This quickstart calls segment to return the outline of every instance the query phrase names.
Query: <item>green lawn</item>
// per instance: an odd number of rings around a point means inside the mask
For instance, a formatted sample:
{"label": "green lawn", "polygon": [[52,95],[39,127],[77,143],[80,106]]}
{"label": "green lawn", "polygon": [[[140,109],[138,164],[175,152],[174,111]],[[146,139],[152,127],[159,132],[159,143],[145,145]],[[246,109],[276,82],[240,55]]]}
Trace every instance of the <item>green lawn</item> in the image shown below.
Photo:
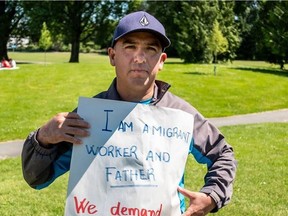
{"label": "green lawn", "polygon": [[[24,139],[30,131],[36,129],[58,112],[69,111],[75,107],[79,96],[92,96],[101,91],[107,89],[114,76],[114,69],[109,64],[108,56],[93,54],[80,54],[80,64],[68,64],[69,53],[20,53],[14,52],[9,55],[18,62],[19,70],[0,71],[1,88],[0,95],[0,102],[2,110],[0,114],[0,141],[19,139]],[[169,59],[158,77],[172,84],[171,91],[190,102],[207,117],[227,116],[231,115],[279,109],[288,107],[288,72],[279,70],[277,66],[262,62],[255,62],[237,61],[232,64],[225,64],[217,65],[217,76],[214,75],[214,65],[198,64],[182,64],[179,59]],[[234,148],[237,160],[239,164],[232,202],[215,215],[230,215],[234,216],[251,215],[267,215],[284,216],[288,215],[287,199],[288,177],[288,142],[287,135],[288,123],[277,123],[273,124],[260,124],[225,127],[220,128]],[[55,181],[50,187],[40,191],[33,190],[25,183],[22,176],[20,158],[0,160],[0,216],[36,215],[47,216],[63,215],[68,178],[67,174]],[[189,189],[198,191],[203,183],[203,178],[206,168],[195,163],[193,159],[189,158],[187,168],[186,185]]]}
{"label": "green lawn", "polygon": [[[231,203],[220,211],[217,215],[234,216],[284,216],[288,215],[288,210],[287,203],[288,197],[287,193],[288,187],[288,156],[288,139],[287,135],[288,127],[287,123],[275,123],[271,124],[259,124],[224,127],[220,128],[225,135],[228,142],[233,146],[238,164],[238,168],[236,178],[234,185],[234,192]],[[199,187],[203,184],[202,176],[205,174],[206,168],[195,163],[194,160],[190,160],[188,166],[187,170],[192,167],[191,171],[187,177],[189,188],[197,191]],[[196,183],[193,182],[195,179]]]}
{"label": "green lawn", "polygon": [[[280,123],[274,124],[261,124],[227,127],[221,128],[222,132],[227,136],[227,140],[233,145],[238,163],[237,177],[234,186],[234,192],[232,202],[216,214],[220,216],[270,216],[284,216],[288,215],[288,209],[287,204],[288,196],[287,192],[288,186],[288,156],[288,141],[287,136],[288,124]],[[8,159],[0,161],[0,198],[0,216],[19,216],[28,215],[50,216],[63,215],[68,177],[67,174],[58,179],[49,187],[40,191],[33,190],[24,182],[21,171],[20,158]],[[186,183],[187,188],[198,191],[203,184],[203,178],[206,168],[195,163],[193,159],[189,157],[189,162],[187,166]]]}
{"label": "green lawn", "polygon": [[[67,63],[69,59],[69,53],[20,53],[14,52],[9,55],[18,62],[19,70],[0,71],[1,88],[0,95],[0,102],[2,109],[0,116],[0,141],[15,139],[24,139],[30,131],[40,126],[58,112],[69,111],[76,107],[79,96],[92,96],[108,88],[114,76],[114,69],[109,63],[108,56],[93,54],[80,54],[80,63]],[[217,117],[279,109],[288,107],[288,100],[287,96],[288,90],[288,71],[282,72],[275,66],[261,62],[238,62],[217,66],[217,73],[215,77],[213,71],[214,66],[205,64],[183,64],[177,59],[169,59],[158,77],[172,84],[171,91],[191,103],[206,117]]]}

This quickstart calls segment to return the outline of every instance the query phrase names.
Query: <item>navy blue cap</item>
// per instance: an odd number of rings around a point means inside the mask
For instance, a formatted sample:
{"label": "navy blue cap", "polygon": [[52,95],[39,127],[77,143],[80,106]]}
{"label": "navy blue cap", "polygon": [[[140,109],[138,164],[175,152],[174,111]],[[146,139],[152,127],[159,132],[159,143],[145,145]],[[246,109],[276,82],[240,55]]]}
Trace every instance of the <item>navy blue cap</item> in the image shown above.
{"label": "navy blue cap", "polygon": [[171,43],[167,36],[166,37],[165,29],[163,26],[155,17],[144,11],[137,11],[139,12],[134,12],[127,15],[122,18],[119,22],[114,32],[114,34],[112,42],[112,46],[113,48],[116,42],[116,41],[125,35],[129,33],[136,32],[150,32],[154,34],[159,40],[162,46],[163,50],[168,47]]}

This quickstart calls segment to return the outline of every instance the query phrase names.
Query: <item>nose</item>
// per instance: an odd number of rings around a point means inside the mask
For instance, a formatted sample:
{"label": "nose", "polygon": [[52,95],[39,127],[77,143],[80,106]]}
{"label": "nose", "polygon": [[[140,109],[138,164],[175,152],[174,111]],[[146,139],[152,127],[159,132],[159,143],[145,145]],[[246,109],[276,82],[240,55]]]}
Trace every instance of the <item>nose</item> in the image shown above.
{"label": "nose", "polygon": [[144,63],[146,62],[146,57],[145,53],[142,49],[138,49],[135,53],[134,58],[134,62],[136,63],[141,63],[139,64]]}

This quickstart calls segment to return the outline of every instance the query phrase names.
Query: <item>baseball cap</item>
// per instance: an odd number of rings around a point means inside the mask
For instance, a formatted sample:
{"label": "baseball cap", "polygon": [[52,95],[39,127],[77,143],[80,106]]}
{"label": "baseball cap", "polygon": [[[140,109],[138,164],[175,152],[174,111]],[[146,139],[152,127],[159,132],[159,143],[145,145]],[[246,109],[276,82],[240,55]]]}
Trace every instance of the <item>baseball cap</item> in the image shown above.
{"label": "baseball cap", "polygon": [[144,11],[137,11],[139,12],[134,12],[127,15],[122,18],[119,22],[114,32],[112,43],[113,48],[117,40],[124,36],[128,34],[128,33],[145,31],[146,32],[150,32],[154,34],[159,40],[162,46],[163,50],[169,46],[170,46],[171,42],[170,41],[166,35],[164,26],[153,16],[148,13]]}

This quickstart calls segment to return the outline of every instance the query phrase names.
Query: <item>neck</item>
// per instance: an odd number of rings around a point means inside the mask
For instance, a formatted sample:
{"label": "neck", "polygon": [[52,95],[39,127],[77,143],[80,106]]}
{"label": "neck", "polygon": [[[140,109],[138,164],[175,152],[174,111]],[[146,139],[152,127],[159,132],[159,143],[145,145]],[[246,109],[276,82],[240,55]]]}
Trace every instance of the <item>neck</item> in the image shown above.
{"label": "neck", "polygon": [[147,100],[153,97],[154,89],[154,85],[153,87],[148,89],[149,90],[142,91],[144,90],[136,90],[138,89],[128,90],[119,88],[119,86],[117,86],[117,90],[120,96],[124,101],[135,102],[139,102],[145,100]]}
{"label": "neck", "polygon": [[134,102],[138,102],[142,101],[147,100],[153,97],[153,92],[143,95],[145,94],[121,94],[121,92],[119,92],[119,94],[124,101]]}

